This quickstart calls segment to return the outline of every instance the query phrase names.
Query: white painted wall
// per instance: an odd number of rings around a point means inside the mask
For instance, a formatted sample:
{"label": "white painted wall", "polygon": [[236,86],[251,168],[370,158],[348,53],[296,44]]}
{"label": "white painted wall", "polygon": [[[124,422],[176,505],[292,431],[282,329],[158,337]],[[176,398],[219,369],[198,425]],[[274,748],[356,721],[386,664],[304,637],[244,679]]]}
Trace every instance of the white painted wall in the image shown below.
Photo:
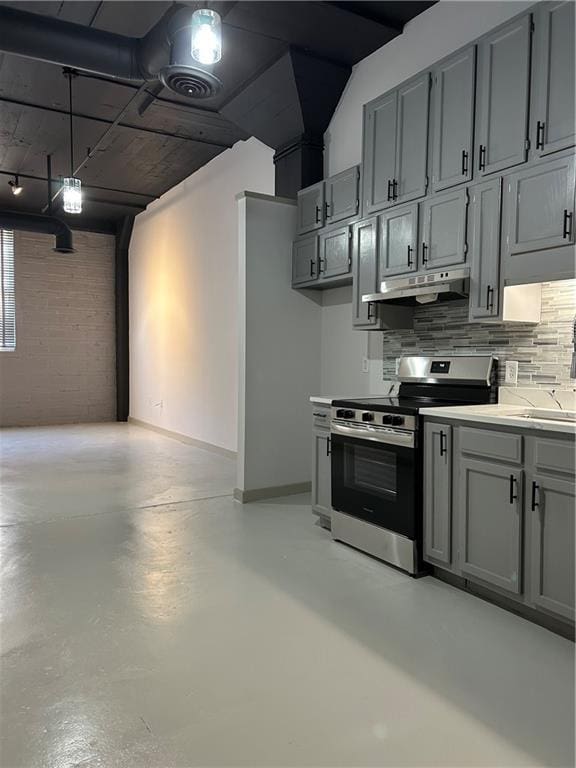
{"label": "white painted wall", "polygon": [[154,202],[136,220],[130,248],[130,417],[230,450],[237,450],[238,289],[238,247],[236,194],[245,189],[272,194],[274,186],[273,152],[255,138],[235,145]]}
{"label": "white painted wall", "polygon": [[310,481],[310,459],[311,427],[309,397],[320,390],[320,294],[313,292],[298,292],[291,289],[291,255],[296,219],[296,206],[276,198],[261,199],[247,195],[238,200],[240,272],[239,289],[240,294],[239,425],[237,489],[245,491],[304,483]]}
{"label": "white painted wall", "polygon": [[[325,136],[325,170],[327,177],[361,162],[362,128],[363,105],[490,30],[534,3],[521,1],[501,2],[488,2],[442,0],[407,24],[402,34],[355,66]],[[326,292],[323,298],[322,323],[322,376],[321,393],[330,395],[342,392],[364,394],[379,393],[382,377],[382,345],[380,332],[351,331],[351,291],[346,295],[343,289]],[[367,375],[361,372],[362,358],[368,349],[370,371]]]}

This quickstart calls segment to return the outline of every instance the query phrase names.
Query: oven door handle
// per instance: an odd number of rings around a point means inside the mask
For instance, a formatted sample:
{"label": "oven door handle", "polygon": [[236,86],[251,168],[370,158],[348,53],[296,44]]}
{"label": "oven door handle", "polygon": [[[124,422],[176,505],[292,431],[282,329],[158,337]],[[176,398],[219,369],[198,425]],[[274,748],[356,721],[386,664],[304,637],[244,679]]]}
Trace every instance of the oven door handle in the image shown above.
{"label": "oven door handle", "polygon": [[331,425],[331,431],[333,434],[385,444],[395,445],[414,449],[414,433],[405,431],[376,428],[368,426],[359,428],[348,425],[340,424],[333,421]]}

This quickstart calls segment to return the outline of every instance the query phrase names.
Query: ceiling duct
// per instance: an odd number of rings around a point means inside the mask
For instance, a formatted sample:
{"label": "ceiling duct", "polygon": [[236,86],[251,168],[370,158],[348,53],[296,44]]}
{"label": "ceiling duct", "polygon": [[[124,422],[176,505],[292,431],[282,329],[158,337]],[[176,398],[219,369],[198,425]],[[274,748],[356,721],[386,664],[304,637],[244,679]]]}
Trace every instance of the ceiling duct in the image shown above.
{"label": "ceiling duct", "polygon": [[73,240],[72,232],[66,223],[54,217],[8,210],[0,210],[0,229],[5,229],[21,231],[26,231],[45,234],[51,234],[55,236],[55,246],[53,250],[58,253],[67,254],[74,253]]}
{"label": "ceiling duct", "polygon": [[191,28],[193,9],[176,5],[169,9],[159,22],[141,39],[108,32],[77,24],[0,5],[0,51],[125,80],[159,80],[168,88],[178,94],[198,99],[213,96],[221,88],[221,83],[208,66],[200,67],[191,55]]}

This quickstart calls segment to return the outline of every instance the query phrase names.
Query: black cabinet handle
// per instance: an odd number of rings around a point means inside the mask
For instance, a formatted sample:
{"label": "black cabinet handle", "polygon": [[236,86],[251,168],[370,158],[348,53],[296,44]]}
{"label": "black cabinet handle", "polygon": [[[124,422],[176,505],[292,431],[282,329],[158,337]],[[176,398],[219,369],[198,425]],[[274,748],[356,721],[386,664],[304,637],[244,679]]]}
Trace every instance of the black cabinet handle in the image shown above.
{"label": "black cabinet handle", "polygon": [[321,210],[320,206],[317,205],[315,208],[315,223],[320,223],[321,219],[320,220]]}
{"label": "black cabinet handle", "polygon": [[518,499],[518,494],[517,496],[516,489],[517,479],[515,475],[511,474],[509,480],[510,480],[509,491],[509,503],[512,504]]}
{"label": "black cabinet handle", "polygon": [[536,140],[536,149],[544,149],[545,123],[541,121],[537,121]]}
{"label": "black cabinet handle", "polygon": [[537,500],[537,492],[539,489],[539,485],[534,481],[532,482],[531,505],[531,511],[535,511],[539,504]]}
{"label": "black cabinet handle", "polygon": [[480,145],[479,148],[479,169],[480,171],[485,170],[486,166],[486,148],[484,145]]}
{"label": "black cabinet handle", "polygon": [[326,259],[319,257],[318,261],[319,265],[318,273],[319,275],[326,272],[326,267],[322,268],[322,266],[323,262],[325,266],[326,262]]}
{"label": "black cabinet handle", "polygon": [[447,454],[447,448],[446,435],[447,434],[442,431],[440,433],[440,456],[443,456]]}
{"label": "black cabinet handle", "polygon": [[492,310],[493,308],[493,300],[494,290],[489,284],[487,287],[486,310]]}
{"label": "black cabinet handle", "polygon": [[310,259],[310,277],[312,278],[316,276],[315,274],[314,267],[314,260],[312,259]]}
{"label": "black cabinet handle", "polygon": [[424,241],[422,244],[422,263],[425,264],[428,262],[428,258],[426,254],[428,247]]}
{"label": "black cabinet handle", "polygon": [[368,302],[367,309],[367,320],[369,321],[373,319],[374,319],[374,315],[372,314],[373,302]]}
{"label": "black cabinet handle", "polygon": [[572,225],[572,213],[565,209],[563,213],[563,235],[562,235],[564,239],[571,237]]}
{"label": "black cabinet handle", "polygon": [[469,155],[468,151],[464,150],[462,150],[462,175],[465,176],[468,174],[468,163]]}
{"label": "black cabinet handle", "polygon": [[326,439],[326,455],[329,456],[330,456],[331,452],[331,438],[329,437],[327,438]]}
{"label": "black cabinet handle", "polygon": [[398,198],[398,182],[395,178],[392,181],[392,199],[395,200]]}
{"label": "black cabinet handle", "polygon": [[408,258],[407,263],[408,267],[414,266],[413,265],[413,261],[412,256],[413,250],[412,246],[408,245],[407,248],[407,252]]}
{"label": "black cabinet handle", "polygon": [[387,193],[387,200],[389,201],[393,199],[392,195],[393,193],[393,182],[392,180],[388,180]]}
{"label": "black cabinet handle", "polygon": [[325,218],[329,218],[329,212],[330,204],[326,201],[324,204]]}

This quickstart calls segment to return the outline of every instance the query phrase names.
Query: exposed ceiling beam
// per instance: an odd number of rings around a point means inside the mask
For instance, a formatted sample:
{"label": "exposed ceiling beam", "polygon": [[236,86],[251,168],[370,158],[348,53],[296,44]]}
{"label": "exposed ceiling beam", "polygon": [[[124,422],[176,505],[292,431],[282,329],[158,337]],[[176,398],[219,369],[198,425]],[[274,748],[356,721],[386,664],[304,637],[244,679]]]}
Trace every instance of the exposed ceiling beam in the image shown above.
{"label": "exposed ceiling beam", "polygon": [[[135,131],[143,132],[180,140],[220,147],[224,149],[232,148],[233,144],[221,141],[195,137],[190,136],[147,127],[140,126],[122,122],[115,123],[115,120],[107,119],[74,111],[72,116],[74,117],[112,126],[111,125],[115,124],[119,127]],[[0,102],[2,102],[26,108],[34,109],[69,116],[69,111],[67,110],[3,96],[0,96]]]}

